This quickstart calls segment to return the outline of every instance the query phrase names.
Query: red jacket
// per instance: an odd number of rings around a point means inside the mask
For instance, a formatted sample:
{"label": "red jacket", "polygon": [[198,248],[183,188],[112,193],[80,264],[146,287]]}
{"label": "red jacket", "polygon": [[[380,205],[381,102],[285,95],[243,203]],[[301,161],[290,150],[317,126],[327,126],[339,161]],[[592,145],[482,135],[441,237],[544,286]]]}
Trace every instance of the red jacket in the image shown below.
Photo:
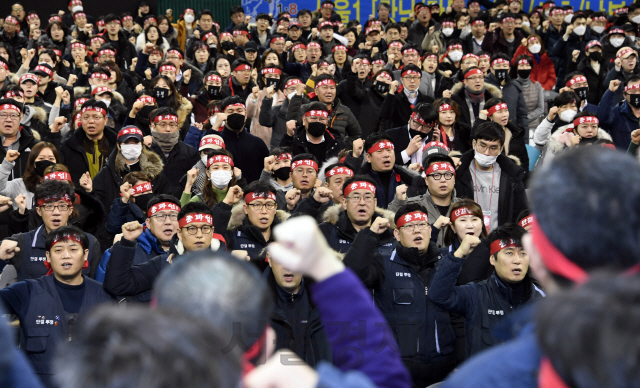
{"label": "red jacket", "polygon": [[517,49],[511,61],[514,67],[517,63],[517,58],[521,55],[528,55],[533,59],[534,65],[530,76],[530,80],[539,82],[544,90],[551,90],[555,87],[556,81],[556,74],[554,65],[552,61],[546,53],[540,54],[540,63],[538,64],[534,58],[532,53],[526,48],[524,46],[520,45]]}

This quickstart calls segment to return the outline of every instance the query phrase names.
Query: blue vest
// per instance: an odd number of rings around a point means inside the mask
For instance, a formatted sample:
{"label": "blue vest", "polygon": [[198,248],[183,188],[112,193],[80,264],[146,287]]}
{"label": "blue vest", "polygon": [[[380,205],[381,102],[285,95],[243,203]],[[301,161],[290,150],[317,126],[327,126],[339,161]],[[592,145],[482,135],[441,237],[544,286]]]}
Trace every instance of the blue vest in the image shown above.
{"label": "blue vest", "polygon": [[[44,263],[46,262],[45,236],[46,226],[42,225],[36,229],[22,234],[23,239],[23,243],[20,247],[23,259],[18,269],[16,267],[17,277],[18,281],[29,279],[36,279],[46,275],[48,270]],[[91,234],[86,233],[89,240],[89,259],[91,259],[94,248],[94,243],[95,239]],[[89,276],[91,264],[88,268],[82,270],[83,275]]]}
{"label": "blue vest", "polygon": [[448,355],[453,353],[456,338],[448,312],[434,305],[428,298],[428,288],[433,280],[438,262],[434,266],[429,272],[426,285],[410,265],[405,262],[394,249],[389,255],[382,254],[385,273],[385,279],[382,288],[374,293],[376,303],[386,318],[394,334],[402,359],[416,362],[427,363],[441,361]]}
{"label": "blue vest", "polygon": [[[54,283],[53,275],[28,280],[30,295],[30,303],[26,315],[19,317],[22,332],[20,345],[33,367],[36,373],[40,375],[52,375],[50,367],[55,355],[55,347],[62,341],[67,341],[71,338],[64,309]],[[112,301],[112,299],[99,282],[84,276],[85,287],[83,301],[78,315],[82,314],[89,310],[96,305]]]}

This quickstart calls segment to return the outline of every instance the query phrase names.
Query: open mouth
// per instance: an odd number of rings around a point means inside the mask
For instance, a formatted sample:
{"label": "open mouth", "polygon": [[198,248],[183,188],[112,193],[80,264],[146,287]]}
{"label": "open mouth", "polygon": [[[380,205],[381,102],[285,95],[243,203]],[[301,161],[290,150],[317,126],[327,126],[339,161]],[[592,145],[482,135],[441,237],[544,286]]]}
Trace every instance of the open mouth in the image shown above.
{"label": "open mouth", "polygon": [[52,219],[51,222],[53,226],[57,227],[62,226],[62,220],[58,219]]}
{"label": "open mouth", "polygon": [[418,236],[414,238],[413,241],[415,244],[419,244],[423,242],[423,238],[422,236]]}
{"label": "open mouth", "polygon": [[468,235],[472,235],[473,237],[474,233],[475,232],[469,231],[465,233]]}
{"label": "open mouth", "polygon": [[205,244],[203,243],[205,242],[200,241],[193,244],[198,248],[203,248]]}
{"label": "open mouth", "polygon": [[264,225],[266,225],[270,222],[269,221],[268,217],[263,217],[259,219],[260,223]]}
{"label": "open mouth", "polygon": [[367,212],[366,209],[362,208],[362,209],[357,210],[357,214],[361,216],[367,216]]}
{"label": "open mouth", "polygon": [[72,267],[72,263],[67,262],[65,263],[64,263],[60,266],[64,269],[70,269]]}
{"label": "open mouth", "polygon": [[388,161],[383,161],[383,163],[382,163],[384,167],[389,168],[387,167],[391,167],[391,165],[392,165],[390,160],[386,160]]}
{"label": "open mouth", "polygon": [[447,191],[448,190],[448,186],[446,185],[441,185],[440,187],[439,185],[439,190],[443,191]]}
{"label": "open mouth", "polygon": [[283,275],[285,282],[290,283],[288,282],[292,282],[294,277],[293,274],[287,273]]}
{"label": "open mouth", "polygon": [[522,273],[523,272],[522,269],[516,268],[514,269],[512,269],[512,273],[517,276],[520,276]]}

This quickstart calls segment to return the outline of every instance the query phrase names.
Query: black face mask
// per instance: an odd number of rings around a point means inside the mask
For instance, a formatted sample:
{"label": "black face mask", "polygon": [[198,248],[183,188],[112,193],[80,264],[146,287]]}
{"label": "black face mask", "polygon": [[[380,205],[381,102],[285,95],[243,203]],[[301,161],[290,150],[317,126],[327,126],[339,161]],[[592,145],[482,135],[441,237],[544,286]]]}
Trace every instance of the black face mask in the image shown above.
{"label": "black face mask", "polygon": [[390,85],[386,83],[380,82],[376,82],[374,85],[374,90],[375,90],[381,94],[384,94],[388,92],[390,88]]}
{"label": "black face mask", "polygon": [[519,70],[517,71],[518,75],[520,78],[525,79],[529,78],[530,75],[532,70],[530,69],[526,70]]}
{"label": "black face mask", "polygon": [[277,179],[285,181],[289,178],[291,170],[290,166],[285,166],[287,167],[281,167],[275,170],[273,170],[273,174]]}
{"label": "black face mask", "polygon": [[268,87],[272,86],[277,87],[278,84],[280,80],[279,79],[271,78],[266,78],[266,84],[265,82],[266,87]]}
{"label": "black face mask", "polygon": [[148,208],[148,203],[152,198],[154,196],[153,192],[148,194],[144,194],[134,197],[134,201],[137,206],[146,213],[146,212]]}
{"label": "black face mask", "polygon": [[152,111],[156,109],[156,107],[154,106],[147,106],[145,105],[138,113],[140,119],[148,120],[149,116]]}
{"label": "black face mask", "polygon": [[216,99],[220,96],[221,86],[217,86],[209,85],[207,87],[207,94],[210,100]]}
{"label": "black face mask", "polygon": [[589,138],[582,137],[580,140],[579,145],[586,145],[595,143],[598,139],[597,136],[593,136],[595,137]]}
{"label": "black face mask", "polygon": [[630,97],[629,104],[630,105],[635,108],[640,108],[640,95],[630,94],[629,97]]}
{"label": "black face mask", "polygon": [[596,61],[600,61],[602,58],[602,53],[600,52],[592,52],[588,54],[590,55],[589,56],[590,60]]}
{"label": "black face mask", "polygon": [[588,92],[588,87],[580,87],[582,88],[577,88],[573,90],[578,96],[581,100],[586,100]]}
{"label": "black face mask", "polygon": [[236,46],[234,43],[235,42],[226,41],[221,43],[221,48],[226,51],[234,50]]}
{"label": "black face mask", "polygon": [[43,177],[44,177],[44,171],[45,171],[47,167],[55,165],[55,162],[54,162],[47,160],[44,160],[40,161],[36,161],[34,166],[34,170],[38,176]]}
{"label": "black face mask", "polygon": [[227,116],[226,123],[227,127],[232,130],[238,132],[242,131],[244,129],[245,117],[244,115],[238,113],[234,113]]}
{"label": "black face mask", "polygon": [[171,89],[167,88],[156,87],[153,89],[154,95],[160,106],[160,102],[164,102],[168,100],[170,96],[169,94]]}
{"label": "black face mask", "polygon": [[506,69],[500,69],[498,70],[494,70],[495,74],[495,76],[498,80],[503,81],[501,80],[506,80],[508,72],[508,70]]}
{"label": "black face mask", "polygon": [[308,129],[307,129],[310,135],[314,137],[319,137],[324,135],[326,129],[326,125],[325,123],[317,122],[310,122],[308,125]]}

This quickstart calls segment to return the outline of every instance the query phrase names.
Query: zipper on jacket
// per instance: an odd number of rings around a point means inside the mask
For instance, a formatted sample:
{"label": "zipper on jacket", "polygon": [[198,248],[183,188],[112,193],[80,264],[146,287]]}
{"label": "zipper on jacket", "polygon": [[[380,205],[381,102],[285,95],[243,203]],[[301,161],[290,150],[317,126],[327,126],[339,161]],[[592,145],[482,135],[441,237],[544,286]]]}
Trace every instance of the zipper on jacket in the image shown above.
{"label": "zipper on jacket", "polygon": [[425,286],[425,295],[428,295],[428,287]]}
{"label": "zipper on jacket", "polygon": [[437,353],[441,354],[441,349],[440,349],[438,337],[437,322],[438,321],[434,320],[435,324],[435,341]]}

